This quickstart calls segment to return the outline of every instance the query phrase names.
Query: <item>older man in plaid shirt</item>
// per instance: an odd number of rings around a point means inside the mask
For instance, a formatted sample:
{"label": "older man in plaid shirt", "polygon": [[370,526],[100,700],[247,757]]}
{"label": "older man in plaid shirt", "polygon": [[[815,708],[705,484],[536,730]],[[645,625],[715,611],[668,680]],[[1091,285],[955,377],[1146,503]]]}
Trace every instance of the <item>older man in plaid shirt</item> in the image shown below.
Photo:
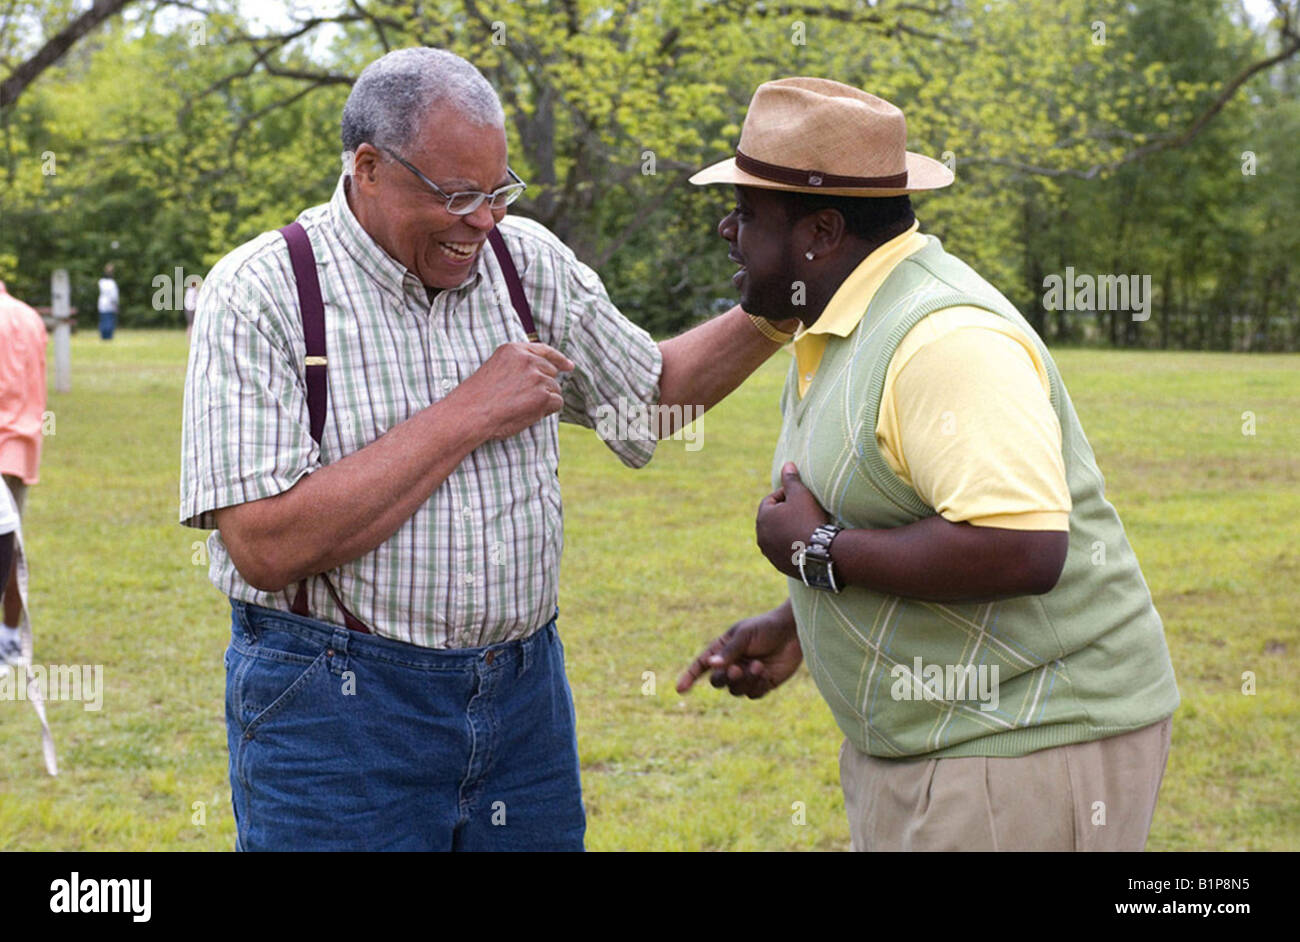
{"label": "older man in plaid shirt", "polygon": [[[343,111],[346,169],[330,202],[299,216],[313,249],[326,317],[329,408],[318,446],[309,431],[304,341],[294,274],[282,236],[270,232],[233,251],[212,270],[199,299],[186,388],[180,518],[187,525],[218,530],[209,539],[212,581],[232,600],[232,639],[226,655],[230,776],[240,849],[582,849],[584,830],[573,710],[555,618],[562,529],[557,430],[561,419],[601,430],[609,408],[713,406],[777,349],[788,335],[738,308],[659,345],[612,306],[598,277],[544,227],[504,212],[521,188],[508,163],[503,113],[494,91],[472,65],[444,50],[408,49],[386,55],[362,72]],[[538,341],[529,343],[511,305],[505,269],[483,246],[494,226],[503,236],[535,318]],[[653,454],[654,440],[615,440],[606,443],[628,466],[642,466]],[[296,613],[294,586],[304,579],[309,617]]]}

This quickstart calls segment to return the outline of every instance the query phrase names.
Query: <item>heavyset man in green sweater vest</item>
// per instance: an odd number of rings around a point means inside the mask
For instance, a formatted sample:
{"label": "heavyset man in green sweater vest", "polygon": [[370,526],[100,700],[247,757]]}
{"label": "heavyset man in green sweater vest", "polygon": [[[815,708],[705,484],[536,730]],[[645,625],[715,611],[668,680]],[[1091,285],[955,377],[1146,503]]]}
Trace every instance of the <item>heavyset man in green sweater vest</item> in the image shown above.
{"label": "heavyset man in green sweater vest", "polygon": [[691,182],[735,184],[738,205],[718,226],[740,268],[735,279],[745,311],[769,319],[774,344],[794,339],[794,356],[781,403],[784,419],[773,462],[773,491],[758,508],[759,548],[789,580],[790,601],[776,610],[739,622],[705,649],[677,684],[682,693],[705,673],[734,694],[760,697],[791,676],[804,659],[845,737],[839,760],[854,849],[1142,850],[1169,751],[1171,719],[1179,698],[1161,621],[1058,370],[1042,341],[1008,299],[917,227],[907,194],[945,187],[953,176],[942,164],[906,151],[904,115],[887,101],[833,81],[792,77],[760,86],[748,111],[736,157],[701,171]]}

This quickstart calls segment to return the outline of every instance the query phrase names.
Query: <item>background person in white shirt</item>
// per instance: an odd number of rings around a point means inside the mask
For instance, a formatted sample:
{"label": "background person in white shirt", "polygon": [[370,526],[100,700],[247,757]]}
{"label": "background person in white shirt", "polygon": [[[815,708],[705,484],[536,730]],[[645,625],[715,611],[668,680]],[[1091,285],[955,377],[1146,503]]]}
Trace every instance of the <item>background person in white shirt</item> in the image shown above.
{"label": "background person in white shirt", "polygon": [[103,340],[111,340],[115,329],[119,307],[119,291],[116,281],[112,278],[114,267],[110,262],[104,269],[104,275],[98,282],[98,299],[97,308],[99,316],[99,331]]}

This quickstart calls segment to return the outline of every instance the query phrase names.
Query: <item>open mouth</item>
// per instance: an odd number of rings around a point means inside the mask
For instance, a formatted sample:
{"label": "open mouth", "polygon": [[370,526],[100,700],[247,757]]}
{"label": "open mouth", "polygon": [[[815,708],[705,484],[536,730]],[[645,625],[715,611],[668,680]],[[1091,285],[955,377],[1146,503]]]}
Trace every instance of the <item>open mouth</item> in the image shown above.
{"label": "open mouth", "polygon": [[457,243],[453,242],[438,242],[440,251],[446,256],[458,262],[463,262],[473,258],[482,242]]}

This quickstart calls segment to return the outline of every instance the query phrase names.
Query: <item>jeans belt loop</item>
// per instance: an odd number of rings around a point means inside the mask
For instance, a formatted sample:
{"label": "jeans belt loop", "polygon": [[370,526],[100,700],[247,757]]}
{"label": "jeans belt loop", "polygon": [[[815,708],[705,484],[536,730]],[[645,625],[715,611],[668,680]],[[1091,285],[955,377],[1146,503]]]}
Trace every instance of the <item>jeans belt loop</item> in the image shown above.
{"label": "jeans belt loop", "polygon": [[541,639],[534,635],[520,644],[520,657],[516,677],[522,676],[528,669],[534,657],[534,650],[537,644]]}
{"label": "jeans belt loop", "polygon": [[345,627],[335,626],[329,645],[330,661],[329,668],[331,672],[340,675],[348,669],[348,646],[352,631]]}
{"label": "jeans belt loop", "polygon": [[248,603],[238,600],[234,600],[234,607],[237,619],[243,639],[247,644],[252,645],[257,643],[258,635],[253,616],[249,611]]}

